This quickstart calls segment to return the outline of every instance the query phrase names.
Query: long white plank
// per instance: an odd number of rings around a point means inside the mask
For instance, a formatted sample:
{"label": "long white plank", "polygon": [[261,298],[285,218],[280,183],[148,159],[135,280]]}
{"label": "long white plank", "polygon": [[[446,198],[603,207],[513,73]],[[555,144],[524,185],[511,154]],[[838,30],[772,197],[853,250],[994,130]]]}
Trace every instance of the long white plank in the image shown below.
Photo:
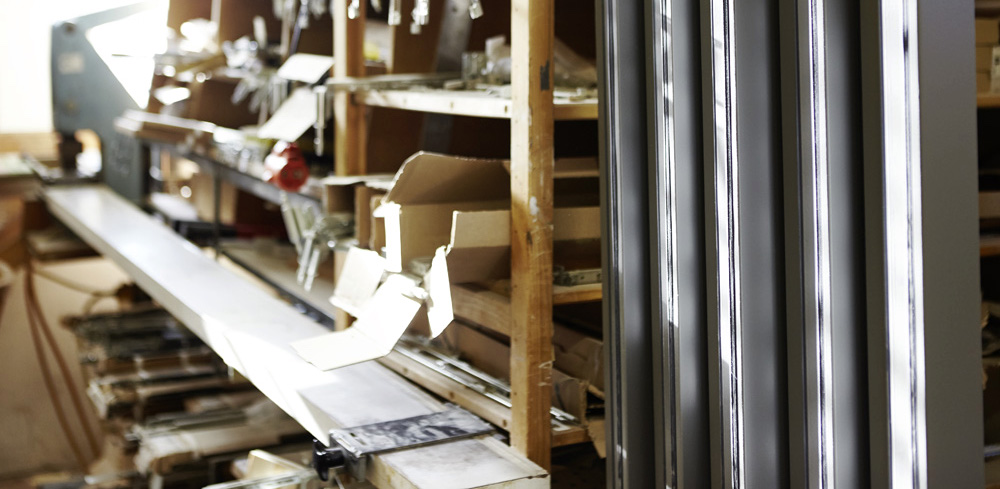
{"label": "long white plank", "polygon": [[[226,361],[318,439],[325,440],[330,429],[417,416],[444,409],[442,404],[383,366],[372,361],[324,373],[303,360],[289,346],[291,342],[329,332],[294,309],[215,262],[203,252],[102,185],[50,187],[43,192],[51,212],[91,246],[123,268],[137,284],[200,337]],[[375,457],[368,478],[379,487],[425,488],[550,487],[547,473],[506,446],[486,437],[409,450]]]}

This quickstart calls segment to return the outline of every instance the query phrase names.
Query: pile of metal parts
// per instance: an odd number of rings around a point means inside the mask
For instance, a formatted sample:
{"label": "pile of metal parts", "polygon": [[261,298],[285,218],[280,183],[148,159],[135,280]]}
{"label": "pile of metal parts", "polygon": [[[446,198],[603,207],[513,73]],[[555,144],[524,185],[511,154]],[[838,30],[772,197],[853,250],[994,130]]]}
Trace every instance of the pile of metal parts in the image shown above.
{"label": "pile of metal parts", "polygon": [[263,438],[268,446],[290,439],[299,443],[307,440],[300,427],[248,383],[236,377],[213,351],[160,307],[149,305],[126,311],[68,318],[63,322],[77,335],[80,346],[80,358],[88,384],[87,392],[109,436],[110,446],[119,456],[133,461],[135,470],[128,473],[134,484],[173,488],[198,487],[230,479],[228,468],[233,460],[246,455],[248,450],[260,447],[261,431],[274,431],[273,436]]}
{"label": "pile of metal parts", "polygon": [[306,291],[310,291],[318,272],[319,266],[326,260],[341,241],[352,238],[354,234],[354,216],[350,213],[323,214],[314,206],[296,206],[284,194],[281,209],[289,238],[295,248],[299,258],[299,264],[296,276],[298,282]]}
{"label": "pile of metal parts", "polygon": [[[492,376],[462,360],[455,354],[449,353],[434,345],[425,338],[406,335],[397,344],[394,349],[406,357],[502,405],[511,409],[511,389],[509,383]],[[575,425],[581,423],[579,418],[553,405],[550,412],[554,426],[559,427],[569,424]]]}
{"label": "pile of metal parts", "polygon": [[230,385],[226,367],[212,351],[161,308],[149,308],[134,312],[107,314],[71,318],[67,322],[81,341],[81,359],[89,378],[87,393],[102,419],[126,419],[139,422],[159,413],[182,410],[185,397],[198,393]]}

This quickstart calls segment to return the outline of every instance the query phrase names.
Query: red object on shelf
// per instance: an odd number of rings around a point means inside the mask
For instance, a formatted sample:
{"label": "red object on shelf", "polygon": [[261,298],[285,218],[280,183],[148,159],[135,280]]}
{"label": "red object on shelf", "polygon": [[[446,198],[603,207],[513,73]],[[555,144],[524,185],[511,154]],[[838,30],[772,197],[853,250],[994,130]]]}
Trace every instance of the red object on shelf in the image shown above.
{"label": "red object on shelf", "polygon": [[296,192],[306,183],[309,173],[303,154],[295,143],[278,142],[271,152],[265,159],[264,163],[265,169],[262,176],[267,181],[286,191]]}

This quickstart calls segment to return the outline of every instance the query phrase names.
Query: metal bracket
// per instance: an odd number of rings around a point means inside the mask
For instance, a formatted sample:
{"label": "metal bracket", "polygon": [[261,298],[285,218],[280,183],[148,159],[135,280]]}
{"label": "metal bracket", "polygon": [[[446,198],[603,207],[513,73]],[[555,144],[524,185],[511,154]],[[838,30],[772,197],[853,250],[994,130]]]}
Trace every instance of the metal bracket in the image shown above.
{"label": "metal bracket", "polygon": [[313,465],[322,481],[328,479],[330,469],[346,466],[354,478],[360,481],[365,480],[368,456],[430,445],[492,433],[493,427],[478,417],[450,403],[447,410],[419,416],[343,429],[331,429],[329,448],[314,440]]}
{"label": "metal bracket", "polygon": [[553,273],[554,285],[571,286],[587,284],[600,283],[601,279],[601,269],[591,269],[567,270],[561,266],[554,266]]}

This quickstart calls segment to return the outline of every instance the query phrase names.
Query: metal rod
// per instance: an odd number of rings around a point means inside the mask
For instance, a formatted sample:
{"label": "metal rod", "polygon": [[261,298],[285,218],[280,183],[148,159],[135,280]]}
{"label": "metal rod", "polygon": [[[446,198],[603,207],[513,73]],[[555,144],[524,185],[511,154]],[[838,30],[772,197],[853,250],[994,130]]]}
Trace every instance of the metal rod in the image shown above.
{"label": "metal rod", "polygon": [[[430,347],[419,345],[412,339],[408,341],[401,341],[394,349],[405,356],[438,373],[495,401],[508,408],[512,407],[510,396],[510,388],[508,384],[479,370],[465,362],[443,354]],[[550,410],[552,417],[558,421],[566,423],[579,423],[578,419],[573,415],[553,406]],[[468,381],[443,366],[450,366],[471,377],[478,382]],[[434,357],[434,360],[429,360],[426,356]],[[487,389],[486,385],[495,390]]]}

